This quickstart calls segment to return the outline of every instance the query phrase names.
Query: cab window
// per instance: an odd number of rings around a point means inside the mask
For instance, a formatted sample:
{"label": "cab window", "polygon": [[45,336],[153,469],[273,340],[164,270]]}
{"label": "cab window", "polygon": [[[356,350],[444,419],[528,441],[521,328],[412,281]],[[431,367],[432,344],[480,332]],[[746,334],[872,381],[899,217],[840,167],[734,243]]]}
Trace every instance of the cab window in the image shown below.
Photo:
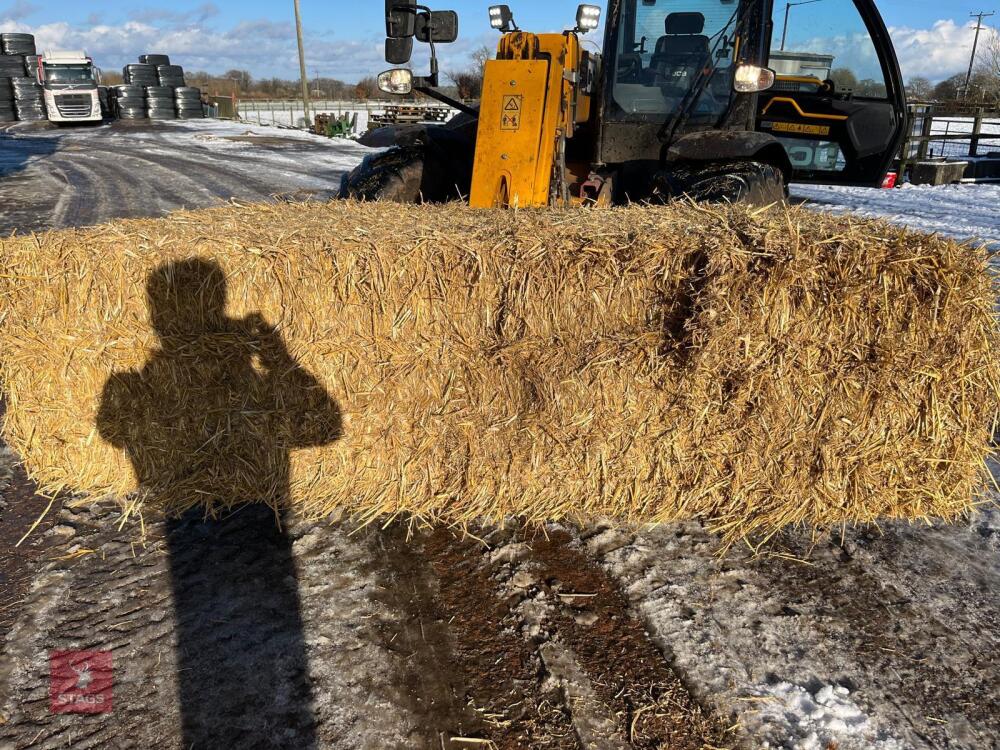
{"label": "cab window", "polygon": [[[876,47],[862,18],[852,0],[812,0],[805,2],[775,2],[773,14],[773,32],[769,65],[777,74],[776,83],[766,98],[762,97],[763,119],[781,102],[782,96],[795,98],[799,109],[809,114],[812,97],[825,97],[841,100],[873,101],[887,99],[886,79],[878,57]],[[849,166],[840,144],[828,138],[810,138],[801,134],[783,138],[777,128],[772,126],[773,133],[784,146],[793,166],[800,170],[831,173],[844,172]],[[824,120],[817,119],[813,129],[825,130]],[[808,132],[809,126],[803,126],[802,133]]]}
{"label": "cab window", "polygon": [[714,121],[726,112],[732,93],[732,71],[737,28],[741,4],[732,0],[624,0],[616,47],[616,72],[612,100],[619,110],[627,116],[648,116],[660,120],[676,111],[693,87],[704,84],[704,88],[691,112],[693,118]]}
{"label": "cab window", "polygon": [[770,66],[778,75],[775,90],[808,90],[809,86],[817,87],[824,82],[832,83],[834,93],[846,96],[885,99],[887,95],[886,81],[875,46],[853,0],[814,0],[810,2],[775,2],[774,9]]}

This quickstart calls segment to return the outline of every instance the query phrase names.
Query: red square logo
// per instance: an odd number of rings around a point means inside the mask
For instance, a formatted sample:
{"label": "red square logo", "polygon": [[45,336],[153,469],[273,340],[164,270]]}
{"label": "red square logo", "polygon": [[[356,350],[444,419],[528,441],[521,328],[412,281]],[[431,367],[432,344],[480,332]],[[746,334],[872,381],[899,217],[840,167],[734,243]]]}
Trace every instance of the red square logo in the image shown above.
{"label": "red square logo", "polygon": [[113,678],[112,653],[108,651],[52,651],[50,655],[50,710],[54,713],[82,713],[89,714],[106,713],[112,710],[112,690]]}

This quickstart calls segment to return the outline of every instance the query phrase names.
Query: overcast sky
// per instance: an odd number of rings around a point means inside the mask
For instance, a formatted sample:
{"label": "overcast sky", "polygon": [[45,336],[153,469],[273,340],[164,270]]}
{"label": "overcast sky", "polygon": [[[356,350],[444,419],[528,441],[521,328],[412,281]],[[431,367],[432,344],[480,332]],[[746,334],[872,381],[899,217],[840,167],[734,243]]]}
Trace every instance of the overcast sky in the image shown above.
{"label": "overcast sky", "polygon": [[[145,52],[167,53],[186,68],[219,72],[234,68],[249,70],[255,77],[296,77],[298,70],[294,33],[292,0],[217,0],[208,3],[195,0],[133,0],[129,2],[80,2],[76,0],[20,0],[7,4],[0,0],[0,31],[26,31],[36,33],[40,48],[85,49],[103,69],[116,69]],[[384,32],[381,0],[301,0],[309,73],[352,81],[384,69],[382,44]],[[905,76],[923,75],[937,81],[967,68],[972,42],[972,24],[967,14],[985,8],[960,0],[883,0],[878,4],[892,32]],[[497,36],[488,30],[487,9],[490,3],[471,0],[448,0],[439,7],[459,10],[462,23],[459,42],[442,50],[444,71],[465,67],[470,52],[483,44],[495,45]],[[510,1],[520,26],[541,31],[560,30],[572,24],[577,3],[564,0]],[[834,17],[846,0],[822,0],[810,7],[793,8],[793,24],[821,23],[825,17]],[[782,15],[785,0],[775,0]]]}

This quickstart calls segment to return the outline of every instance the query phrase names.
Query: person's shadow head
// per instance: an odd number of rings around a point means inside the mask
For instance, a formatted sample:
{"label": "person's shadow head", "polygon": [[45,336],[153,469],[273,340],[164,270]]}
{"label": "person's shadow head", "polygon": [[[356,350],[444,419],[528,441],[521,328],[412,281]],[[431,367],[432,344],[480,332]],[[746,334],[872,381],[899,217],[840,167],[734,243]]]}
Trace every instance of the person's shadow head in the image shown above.
{"label": "person's shadow head", "polygon": [[162,264],[149,275],[146,288],[149,317],[152,328],[163,342],[176,337],[190,338],[222,330],[226,322],[227,282],[223,269],[214,261],[196,258]]}

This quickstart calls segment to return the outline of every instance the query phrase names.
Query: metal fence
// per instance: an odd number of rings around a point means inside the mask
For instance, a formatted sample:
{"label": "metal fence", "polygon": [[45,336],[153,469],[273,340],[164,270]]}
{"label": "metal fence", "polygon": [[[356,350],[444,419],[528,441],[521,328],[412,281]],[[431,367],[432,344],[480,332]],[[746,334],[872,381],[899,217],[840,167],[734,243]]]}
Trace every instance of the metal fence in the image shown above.
{"label": "metal fence", "polygon": [[913,104],[908,107],[909,126],[900,156],[900,174],[905,174],[908,168],[915,162],[939,158],[956,159],[985,156],[1000,152],[1000,112],[982,108],[965,108],[924,104]]}
{"label": "metal fence", "polygon": [[[307,129],[312,125],[312,121],[306,121],[304,108],[301,100],[240,100],[238,107],[239,119],[262,125],[271,125],[301,129]],[[320,114],[337,116],[358,114],[358,131],[363,132],[367,129],[369,121],[385,112],[387,108],[400,105],[398,101],[382,100],[359,101],[355,100],[319,100],[310,102],[310,117]],[[413,106],[437,106],[433,103],[420,103]]]}

